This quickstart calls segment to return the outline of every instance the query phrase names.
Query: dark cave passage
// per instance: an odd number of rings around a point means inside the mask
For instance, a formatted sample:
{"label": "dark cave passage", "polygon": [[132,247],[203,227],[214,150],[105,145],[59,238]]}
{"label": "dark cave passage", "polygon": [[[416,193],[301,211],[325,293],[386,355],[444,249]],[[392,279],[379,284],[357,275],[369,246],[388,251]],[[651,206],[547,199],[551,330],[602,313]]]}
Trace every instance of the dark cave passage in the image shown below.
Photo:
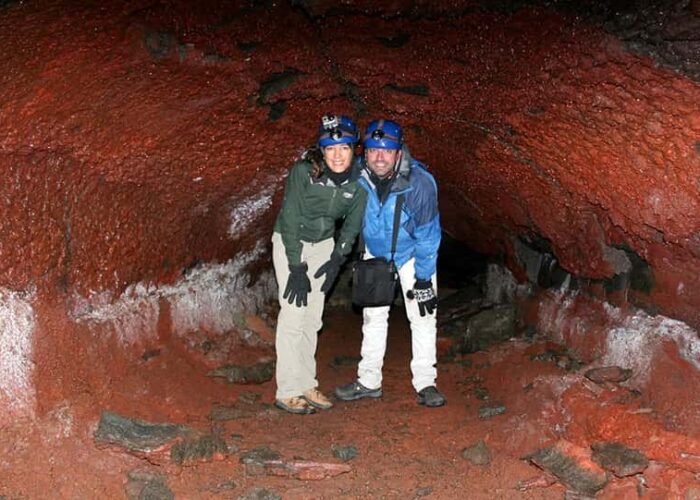
{"label": "dark cave passage", "polygon": [[[155,2],[0,1],[0,115],[0,201],[0,456],[0,498],[90,497],[165,498],[561,498],[564,494],[603,498],[696,498],[700,471],[700,191],[700,1],[404,1],[382,2],[164,0]],[[363,127],[379,116],[399,121],[412,155],[426,164],[437,183],[443,236],[438,261],[438,380],[449,404],[433,412],[418,407],[410,383],[410,335],[398,296],[391,316],[383,398],[296,419],[272,408],[277,284],[272,271],[270,237],[290,165],[316,140],[317,120],[326,112],[349,114]],[[349,264],[328,301],[316,359],[324,392],[351,380],[358,364],[362,314],[351,306]]]}

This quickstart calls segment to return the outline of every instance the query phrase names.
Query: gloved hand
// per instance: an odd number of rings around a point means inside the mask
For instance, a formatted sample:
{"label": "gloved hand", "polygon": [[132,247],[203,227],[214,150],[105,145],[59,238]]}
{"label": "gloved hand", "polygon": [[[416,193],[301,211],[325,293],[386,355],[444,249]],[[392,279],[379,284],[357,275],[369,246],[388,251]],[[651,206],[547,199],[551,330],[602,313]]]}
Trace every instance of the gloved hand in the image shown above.
{"label": "gloved hand", "polygon": [[308,302],[307,299],[308,293],[311,289],[310,281],[307,275],[307,271],[308,267],[306,263],[302,263],[298,265],[289,265],[290,274],[283,295],[283,299],[288,299],[289,304],[296,302],[296,307],[307,306]]}
{"label": "gloved hand", "polygon": [[437,306],[437,297],[433,289],[432,280],[423,280],[417,279],[413,289],[407,292],[407,297],[410,299],[416,299],[418,303],[420,315],[425,317],[426,314],[433,314]]}
{"label": "gloved hand", "polygon": [[314,274],[314,278],[319,279],[324,273],[326,276],[325,280],[321,287],[321,291],[325,294],[329,292],[336,279],[341,267],[345,261],[345,257],[333,251],[331,254],[330,258],[327,262],[320,266],[316,273]]}

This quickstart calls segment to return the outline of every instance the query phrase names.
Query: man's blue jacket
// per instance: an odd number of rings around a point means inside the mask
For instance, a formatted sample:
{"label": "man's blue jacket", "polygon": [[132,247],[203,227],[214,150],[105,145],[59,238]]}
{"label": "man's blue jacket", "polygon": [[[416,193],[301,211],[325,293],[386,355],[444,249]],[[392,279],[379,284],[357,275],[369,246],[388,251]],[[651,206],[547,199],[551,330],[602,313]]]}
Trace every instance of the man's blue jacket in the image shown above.
{"label": "man's blue jacket", "polygon": [[415,257],[415,279],[429,280],[436,271],[437,256],[441,238],[441,230],[438,207],[437,188],[434,178],[421,163],[411,157],[408,148],[404,145],[397,173],[384,202],[381,203],[369,173],[369,167],[365,165],[358,182],[368,192],[367,203],[363,223],[362,235],[368,250],[375,257],[383,257],[390,261],[395,207],[398,195],[404,193],[404,199],[394,260],[398,269],[402,267],[406,262]]}

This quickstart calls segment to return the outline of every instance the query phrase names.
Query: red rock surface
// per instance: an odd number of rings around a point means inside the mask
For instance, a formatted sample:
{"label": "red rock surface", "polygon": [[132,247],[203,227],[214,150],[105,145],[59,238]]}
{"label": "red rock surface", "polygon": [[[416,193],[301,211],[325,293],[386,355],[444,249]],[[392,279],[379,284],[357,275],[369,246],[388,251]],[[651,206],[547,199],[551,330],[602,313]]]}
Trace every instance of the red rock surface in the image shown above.
{"label": "red rock surface", "polygon": [[[210,2],[195,10],[183,3],[139,5],[108,2],[94,8],[65,1],[10,5],[3,10],[1,41],[8,55],[2,62],[0,158],[7,179],[0,194],[11,202],[0,225],[3,236],[0,283],[17,290],[33,285],[79,291],[119,289],[138,281],[169,282],[195,261],[220,261],[268,235],[274,210],[262,210],[255,226],[232,238],[227,235],[230,211],[247,195],[280,188],[284,168],[312,138],[317,115],[329,108],[350,113],[352,105],[366,108],[361,121],[383,114],[400,120],[416,156],[427,161],[440,183],[446,229],[480,251],[512,254],[513,235],[536,235],[549,240],[561,264],[569,271],[588,278],[610,277],[614,270],[604,253],[607,246],[625,244],[651,264],[657,283],[652,299],[669,314],[698,325],[697,247],[700,114],[698,84],[625,51],[616,39],[547,11],[525,9],[510,15],[473,12],[449,19],[385,19],[353,14],[313,22],[281,4],[269,10],[225,8]],[[289,87],[261,97],[260,83],[290,67],[300,73]],[[286,101],[286,113],[277,121],[268,121],[268,103]],[[408,36],[402,46],[388,49],[378,37],[397,38]],[[426,95],[411,95],[389,87],[423,86]],[[348,99],[342,85],[353,85],[359,98]],[[399,6],[383,5],[387,13]]]}

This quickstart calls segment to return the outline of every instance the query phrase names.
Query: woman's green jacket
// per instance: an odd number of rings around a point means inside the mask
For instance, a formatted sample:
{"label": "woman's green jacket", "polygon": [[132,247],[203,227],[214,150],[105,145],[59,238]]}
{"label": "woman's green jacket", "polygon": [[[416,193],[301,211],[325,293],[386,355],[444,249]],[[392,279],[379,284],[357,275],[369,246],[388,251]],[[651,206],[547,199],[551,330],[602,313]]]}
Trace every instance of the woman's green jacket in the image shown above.
{"label": "woman's green jacket", "polygon": [[336,230],[336,222],[342,220],[334,251],[343,256],[349,254],[356,238],[361,229],[366,200],[366,191],[357,183],[361,166],[354,160],[349,180],[338,186],[325,173],[315,179],[311,175],[312,167],[308,161],[299,161],[292,166],[287,182],[281,209],[274,227],[274,231],[280,233],[285,247],[289,265],[297,265],[301,263],[302,241],[314,243],[333,237]]}

